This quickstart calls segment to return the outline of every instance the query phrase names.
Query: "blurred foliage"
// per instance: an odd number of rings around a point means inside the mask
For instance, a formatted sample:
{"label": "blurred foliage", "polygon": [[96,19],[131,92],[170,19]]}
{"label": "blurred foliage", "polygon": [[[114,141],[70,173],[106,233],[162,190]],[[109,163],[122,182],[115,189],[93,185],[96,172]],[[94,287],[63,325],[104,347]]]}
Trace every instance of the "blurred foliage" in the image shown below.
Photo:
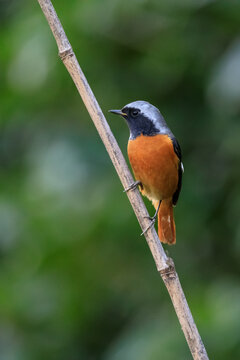
{"label": "blurred foliage", "polygon": [[[56,45],[37,1],[0,1],[0,72],[1,120],[0,153],[1,170],[0,183],[0,360],[66,359],[107,360],[158,360],[191,359],[190,355],[167,293],[160,279],[144,239],[140,237],[140,228],[103,146],[69,76],[57,55]],[[57,0],[54,4],[79,61],[125,155],[128,136],[128,130],[124,122],[107,114],[108,109],[121,107],[127,103],[139,99],[149,101],[159,107],[182,147],[185,170],[182,193],[175,213],[177,229],[177,245],[166,249],[174,259],[193,314],[211,359],[240,359],[240,283],[239,279],[240,235],[239,211],[240,207],[240,27],[240,2],[233,0],[170,0],[101,0]],[[151,214],[154,208],[146,201]]]}

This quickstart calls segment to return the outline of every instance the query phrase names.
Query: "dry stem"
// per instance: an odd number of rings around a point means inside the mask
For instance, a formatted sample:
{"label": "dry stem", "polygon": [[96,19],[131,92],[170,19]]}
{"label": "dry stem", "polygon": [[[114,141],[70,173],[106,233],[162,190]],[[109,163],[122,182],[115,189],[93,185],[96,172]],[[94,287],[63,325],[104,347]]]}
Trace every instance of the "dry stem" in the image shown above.
{"label": "dry stem", "polygon": [[[133,183],[133,179],[120,149],[113,135],[98,103],[82,71],[53,6],[50,0],[38,0],[44,14],[48,22],[57,43],[59,51],[59,55],[72,78],[92,119],[103,142],[117,172],[124,188],[128,188]],[[154,227],[152,227],[144,234],[152,254],[158,270],[167,288],[192,355],[195,360],[208,360],[207,354],[189,308],[172,260],[167,257],[161,244]],[[147,219],[148,213],[138,190],[127,192],[127,195],[143,231],[149,224],[149,220]]]}

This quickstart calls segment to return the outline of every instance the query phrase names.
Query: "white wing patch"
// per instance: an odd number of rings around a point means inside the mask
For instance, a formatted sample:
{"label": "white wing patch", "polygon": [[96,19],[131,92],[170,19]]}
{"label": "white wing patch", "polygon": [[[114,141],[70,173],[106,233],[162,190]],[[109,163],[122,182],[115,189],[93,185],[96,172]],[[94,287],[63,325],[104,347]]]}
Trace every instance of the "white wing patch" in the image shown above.
{"label": "white wing patch", "polygon": [[181,167],[183,174],[184,172],[184,167],[182,161],[181,163]]}

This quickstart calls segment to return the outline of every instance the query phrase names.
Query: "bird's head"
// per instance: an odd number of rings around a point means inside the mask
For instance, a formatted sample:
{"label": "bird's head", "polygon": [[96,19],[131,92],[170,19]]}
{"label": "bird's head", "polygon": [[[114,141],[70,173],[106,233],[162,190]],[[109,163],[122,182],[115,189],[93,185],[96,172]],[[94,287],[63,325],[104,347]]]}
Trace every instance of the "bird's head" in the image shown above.
{"label": "bird's head", "polygon": [[111,110],[109,111],[115,114],[120,115],[126,120],[130,131],[130,139],[134,139],[142,134],[148,136],[153,136],[159,134],[172,134],[159,110],[156,107],[145,101],[136,101],[126,105],[120,110]]}

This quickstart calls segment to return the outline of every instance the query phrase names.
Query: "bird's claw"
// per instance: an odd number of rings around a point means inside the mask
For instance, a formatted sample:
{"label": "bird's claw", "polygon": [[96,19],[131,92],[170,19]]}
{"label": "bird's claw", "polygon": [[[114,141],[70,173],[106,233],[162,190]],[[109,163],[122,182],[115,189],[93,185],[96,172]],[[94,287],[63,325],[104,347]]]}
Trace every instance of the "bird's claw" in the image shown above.
{"label": "bird's claw", "polygon": [[141,185],[141,182],[139,181],[135,181],[135,182],[131,184],[128,188],[124,189],[123,193],[124,192],[128,192],[128,191],[136,189],[138,186],[139,185]]}
{"label": "bird's claw", "polygon": [[141,233],[141,236],[145,234],[152,226],[154,226],[156,219],[156,217],[145,216],[145,218],[149,218],[147,219],[151,220],[151,222],[147,228]]}
{"label": "bird's claw", "polygon": [[148,214],[148,216],[144,216],[144,218],[146,218],[150,220],[151,222],[147,228],[141,233],[141,236],[145,234],[155,223],[157,217],[161,202],[161,200],[160,200],[156,211],[153,217],[149,216]]}
{"label": "bird's claw", "polygon": [[144,218],[146,218],[150,220],[155,222],[156,218],[156,216],[151,216],[153,217],[149,216],[144,216]]}

